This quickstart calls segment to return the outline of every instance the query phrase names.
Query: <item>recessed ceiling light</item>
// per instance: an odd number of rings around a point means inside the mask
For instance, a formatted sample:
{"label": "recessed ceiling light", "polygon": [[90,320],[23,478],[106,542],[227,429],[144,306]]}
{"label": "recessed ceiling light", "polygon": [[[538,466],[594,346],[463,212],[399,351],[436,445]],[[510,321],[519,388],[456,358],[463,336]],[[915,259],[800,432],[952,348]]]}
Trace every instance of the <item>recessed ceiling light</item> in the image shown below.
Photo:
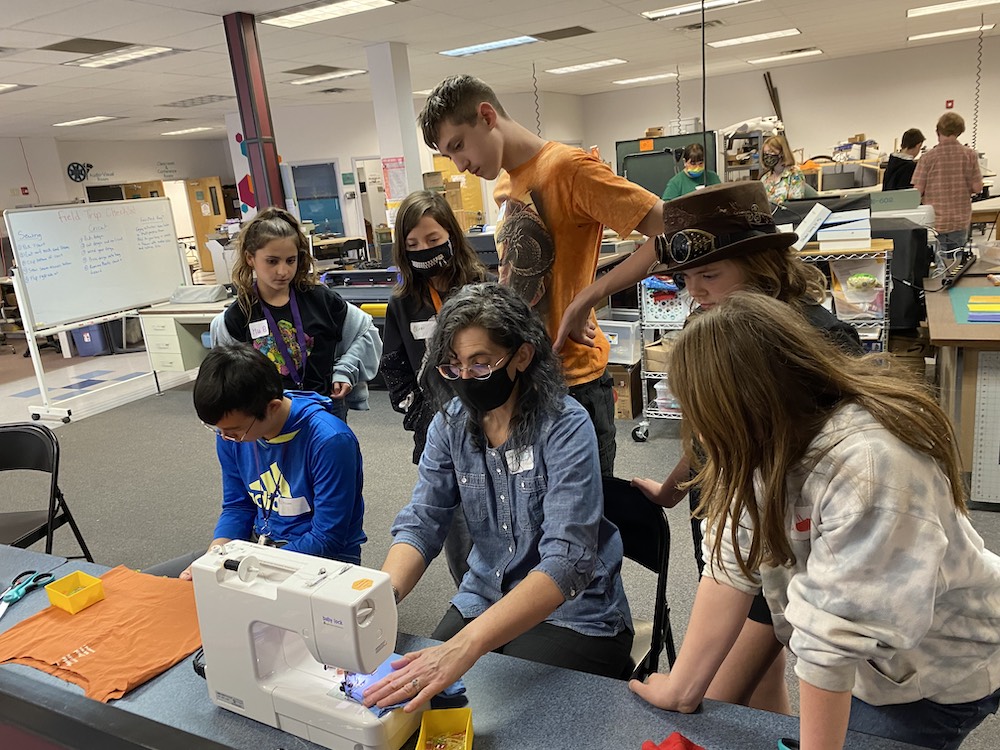
{"label": "recessed ceiling light", "polygon": [[801,32],[796,28],[781,30],[746,36],[711,42],[707,42],[708,46],[715,48],[721,48],[793,36],[799,35]]}
{"label": "recessed ceiling light", "polygon": [[[701,12],[702,2],[692,2],[685,4],[643,12],[639,14],[650,20],[658,20],[664,18],[681,16]],[[705,0],[704,5],[705,12],[736,5],[744,5],[758,2],[762,0]]]}
{"label": "recessed ceiling light", "polygon": [[293,28],[393,5],[396,0],[341,0],[337,2],[326,1],[309,3],[274,13],[259,15],[256,20],[264,23],[285,28]]}
{"label": "recessed ceiling light", "polygon": [[559,75],[612,66],[627,63],[628,61],[617,58],[603,60],[546,70],[547,73],[555,74]]}
{"label": "recessed ceiling light", "polygon": [[501,49],[533,43],[539,40],[532,36],[521,36],[505,39],[442,51],[439,54],[452,57],[460,57]]}
{"label": "recessed ceiling light", "polygon": [[977,32],[982,31],[988,31],[994,29],[995,23],[986,25],[962,28],[936,32],[914,35],[907,38],[908,41],[915,41]]}
{"label": "recessed ceiling light", "polygon": [[750,64],[764,64],[798,58],[814,56],[823,54],[822,50],[814,48],[812,49],[806,49],[764,58],[747,60]]}
{"label": "recessed ceiling light", "polygon": [[330,80],[346,78],[364,74],[368,71],[360,69],[343,69],[317,75],[290,80],[287,83],[294,85],[307,85],[326,81]]}
{"label": "recessed ceiling light", "polygon": [[670,73],[658,74],[626,79],[612,81],[612,83],[620,85],[625,85],[644,82],[673,78],[677,77],[677,73],[672,72]]}
{"label": "recessed ceiling light", "polygon": [[114,116],[94,116],[92,117],[69,121],[62,122],[53,124],[53,126],[62,127],[85,125],[89,124],[118,119],[122,119]]}
{"label": "recessed ceiling light", "polygon": [[70,61],[62,64],[89,68],[113,68],[174,54],[180,51],[167,47],[134,45]]}
{"label": "recessed ceiling light", "polygon": [[204,127],[195,127],[179,130],[161,133],[162,136],[167,136],[182,135],[213,130],[215,129],[212,127],[202,126]]}
{"label": "recessed ceiling light", "polygon": [[959,0],[959,1],[908,9],[906,17],[910,18],[962,10],[997,4],[1000,3],[1000,0]]}

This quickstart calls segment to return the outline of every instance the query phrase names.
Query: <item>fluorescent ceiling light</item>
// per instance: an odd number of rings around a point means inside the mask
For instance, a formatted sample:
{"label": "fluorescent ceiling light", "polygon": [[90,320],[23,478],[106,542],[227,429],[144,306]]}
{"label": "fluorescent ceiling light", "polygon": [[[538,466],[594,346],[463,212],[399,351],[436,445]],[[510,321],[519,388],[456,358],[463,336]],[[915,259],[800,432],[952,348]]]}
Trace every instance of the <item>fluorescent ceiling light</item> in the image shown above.
{"label": "fluorescent ceiling light", "polygon": [[617,58],[613,58],[604,60],[564,67],[546,70],[547,73],[555,74],[559,75],[612,66],[627,63],[628,61]]}
{"label": "fluorescent ceiling light", "polygon": [[395,4],[393,0],[341,0],[337,2],[331,2],[327,1],[323,2],[310,3],[275,13],[258,16],[260,22],[285,28],[293,28],[380,8],[387,7]]}
{"label": "fluorescent ceiling light", "polygon": [[1000,3],[1000,0],[959,0],[959,1],[908,9],[906,17],[910,18],[981,7]]}
{"label": "fluorescent ceiling light", "polygon": [[330,80],[346,78],[364,74],[368,71],[360,69],[345,69],[322,74],[295,79],[287,82],[293,85],[305,85],[322,82]]}
{"label": "fluorescent ceiling light", "polygon": [[813,48],[799,51],[787,54],[779,55],[756,59],[748,60],[749,64],[764,64],[772,62],[777,62],[791,59],[814,56],[823,54],[822,50]]}
{"label": "fluorescent ceiling light", "polygon": [[[701,12],[702,2],[692,2],[685,4],[643,12],[639,14],[650,20],[658,20],[664,18],[681,16]],[[705,12],[736,5],[744,5],[758,2],[762,0],[706,0],[704,4]]]}
{"label": "fluorescent ceiling light", "polygon": [[60,127],[67,126],[75,126],[91,124],[121,118],[110,116],[94,116],[92,117],[69,121],[62,122],[53,124],[53,126]]}
{"label": "fluorescent ceiling light", "polygon": [[796,28],[791,28],[782,30],[717,41],[706,43],[713,48],[721,48],[793,36],[799,35],[801,32]]}
{"label": "fluorescent ceiling light", "polygon": [[620,85],[625,85],[644,82],[673,78],[677,77],[677,73],[668,73],[644,76],[640,77],[618,80],[613,81],[612,83]]}
{"label": "fluorescent ceiling light", "polygon": [[936,32],[915,35],[907,37],[908,41],[916,41],[975,32],[992,30],[995,26],[995,23],[986,25],[962,28]]}
{"label": "fluorescent ceiling light", "polygon": [[90,68],[109,68],[118,67],[158,57],[174,54],[179,51],[168,47],[164,47],[137,45],[130,46],[95,55],[88,56],[64,63],[66,65]]}
{"label": "fluorescent ceiling light", "polygon": [[0,83],[0,92],[4,92],[19,88],[19,84],[4,83]]}
{"label": "fluorescent ceiling light", "polygon": [[195,127],[179,130],[161,133],[162,136],[167,136],[182,135],[213,130],[215,128],[204,126],[202,127]]}
{"label": "fluorescent ceiling light", "polygon": [[419,96],[427,96],[434,90],[432,89],[424,89],[426,90],[421,90],[412,92],[414,95]]}
{"label": "fluorescent ceiling light", "polygon": [[539,41],[535,37],[529,36],[522,36],[505,39],[438,52],[439,54],[452,57],[459,57],[533,43]]}

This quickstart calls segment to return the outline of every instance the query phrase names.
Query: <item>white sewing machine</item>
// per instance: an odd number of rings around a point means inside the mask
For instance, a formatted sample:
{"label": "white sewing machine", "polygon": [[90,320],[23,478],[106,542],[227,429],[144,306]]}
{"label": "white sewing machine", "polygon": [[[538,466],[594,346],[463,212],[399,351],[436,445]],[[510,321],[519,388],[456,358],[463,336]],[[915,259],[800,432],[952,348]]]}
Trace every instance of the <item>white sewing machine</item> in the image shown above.
{"label": "white sewing machine", "polygon": [[206,553],[191,566],[205,660],[209,696],[216,705],[335,750],[397,750],[419,726],[420,711],[408,715],[397,709],[380,718],[363,705],[345,699],[336,667],[360,673],[371,673],[393,653],[397,631],[397,611],[388,575],[376,570],[236,540]]}

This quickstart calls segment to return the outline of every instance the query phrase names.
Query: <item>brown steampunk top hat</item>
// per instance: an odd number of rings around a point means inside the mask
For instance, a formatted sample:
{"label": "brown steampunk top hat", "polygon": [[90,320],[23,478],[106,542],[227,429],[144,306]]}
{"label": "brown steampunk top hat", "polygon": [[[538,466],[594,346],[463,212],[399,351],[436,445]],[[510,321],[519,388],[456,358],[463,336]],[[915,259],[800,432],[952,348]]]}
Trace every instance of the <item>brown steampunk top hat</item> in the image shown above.
{"label": "brown steampunk top hat", "polygon": [[787,250],[797,239],[796,233],[779,233],[772,217],[766,192],[761,182],[751,180],[714,186],[698,190],[664,204],[664,234],[655,238],[656,258],[663,267],[656,270],[673,273],[715,262],[770,249]]}

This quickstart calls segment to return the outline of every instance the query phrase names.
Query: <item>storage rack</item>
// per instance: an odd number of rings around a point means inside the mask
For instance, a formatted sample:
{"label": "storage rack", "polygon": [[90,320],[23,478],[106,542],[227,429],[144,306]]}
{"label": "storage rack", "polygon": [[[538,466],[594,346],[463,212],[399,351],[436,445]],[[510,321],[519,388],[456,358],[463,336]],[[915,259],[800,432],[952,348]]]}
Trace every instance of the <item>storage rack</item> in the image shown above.
{"label": "storage rack", "polygon": [[[725,136],[722,148],[725,162],[722,176],[723,182],[730,182],[742,180],[759,180],[762,174],[760,155],[765,137],[763,132],[759,130]],[[730,162],[729,151],[735,147],[739,154],[751,154],[747,160]]]}
{"label": "storage rack", "polygon": [[[862,319],[845,320],[857,329],[862,339],[862,343],[877,342],[877,346],[866,345],[866,350],[888,352],[889,322],[889,304],[891,293],[892,277],[890,268],[893,246],[892,240],[880,239],[873,239],[870,248],[835,252],[824,252],[818,249],[818,243],[810,243],[799,254],[803,261],[811,263],[818,263],[845,260],[879,260],[884,261],[882,265],[883,273],[882,283],[884,294],[883,310],[880,316]],[[870,335],[877,332],[877,336]]]}
{"label": "storage rack", "polygon": [[642,405],[642,419],[632,432],[632,438],[637,442],[645,442],[648,437],[650,419],[681,419],[681,411],[676,408],[665,408],[650,400],[648,382],[664,380],[669,376],[664,371],[647,371],[646,346],[655,342],[663,332],[681,330],[689,313],[690,301],[686,296],[679,293],[671,299],[661,299],[641,281],[638,285],[640,343],[642,356],[640,360],[640,370]]}

